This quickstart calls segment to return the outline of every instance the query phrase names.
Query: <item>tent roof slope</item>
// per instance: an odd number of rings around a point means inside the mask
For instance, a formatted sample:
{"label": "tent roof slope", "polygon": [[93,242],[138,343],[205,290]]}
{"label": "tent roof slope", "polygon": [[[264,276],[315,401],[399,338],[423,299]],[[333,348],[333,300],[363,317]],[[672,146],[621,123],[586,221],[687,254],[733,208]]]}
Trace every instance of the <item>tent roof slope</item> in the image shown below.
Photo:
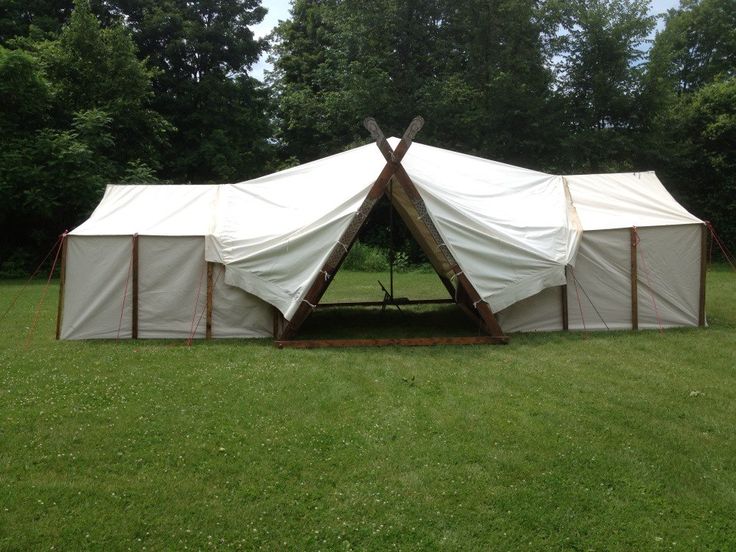
{"label": "tent roof slope", "polygon": [[622,228],[692,224],[702,224],[703,221],[691,214],[675,200],[658,179],[655,173],[651,172],[602,174],[564,176],[584,231]]}
{"label": "tent roof slope", "polygon": [[239,287],[274,305],[289,319],[304,299],[312,282],[317,278],[328,257],[360,207],[385,163],[374,143],[276,173],[223,188],[215,213],[212,232],[206,238],[206,260],[226,264],[225,282]]}
{"label": "tent roof slope", "polygon": [[581,231],[561,177],[415,143],[409,150],[402,163],[417,188],[440,235],[460,267],[482,297],[496,310],[500,310],[547,287],[564,284],[564,267],[573,261]]}
{"label": "tent roof slope", "polygon": [[108,185],[101,201],[87,220],[69,234],[77,236],[96,236],[131,235],[135,234],[153,236],[204,236],[209,232],[212,215],[218,193],[219,185],[171,185],[155,184],[153,185]]}

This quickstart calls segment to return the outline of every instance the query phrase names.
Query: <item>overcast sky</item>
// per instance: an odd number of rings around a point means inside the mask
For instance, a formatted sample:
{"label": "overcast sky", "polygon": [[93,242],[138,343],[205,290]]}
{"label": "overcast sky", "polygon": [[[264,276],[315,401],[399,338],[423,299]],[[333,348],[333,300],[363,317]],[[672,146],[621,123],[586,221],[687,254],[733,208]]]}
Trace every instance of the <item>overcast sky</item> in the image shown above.
{"label": "overcast sky", "polygon": [[[269,10],[262,23],[254,27],[254,34],[259,38],[269,34],[280,20],[284,20],[289,18],[290,0],[263,0],[262,5]],[[654,14],[660,14],[678,5],[678,0],[652,0],[652,8],[651,12]],[[265,54],[252,69],[251,75],[262,81],[264,74],[264,70],[270,69],[270,65],[266,61]],[[661,21],[658,25],[658,29],[661,28]]]}

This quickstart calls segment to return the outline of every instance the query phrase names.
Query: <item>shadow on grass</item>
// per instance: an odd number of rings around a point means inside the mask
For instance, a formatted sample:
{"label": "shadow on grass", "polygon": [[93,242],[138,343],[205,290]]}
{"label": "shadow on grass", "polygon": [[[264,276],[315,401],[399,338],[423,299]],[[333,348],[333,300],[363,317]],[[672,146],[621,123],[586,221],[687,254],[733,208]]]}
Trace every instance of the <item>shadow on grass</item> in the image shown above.
{"label": "shadow on grass", "polygon": [[481,328],[453,305],[447,306],[402,306],[400,311],[394,307],[388,307],[383,313],[380,307],[334,308],[315,311],[308,319],[298,334],[298,339],[387,338],[448,337],[473,336],[483,335]]}

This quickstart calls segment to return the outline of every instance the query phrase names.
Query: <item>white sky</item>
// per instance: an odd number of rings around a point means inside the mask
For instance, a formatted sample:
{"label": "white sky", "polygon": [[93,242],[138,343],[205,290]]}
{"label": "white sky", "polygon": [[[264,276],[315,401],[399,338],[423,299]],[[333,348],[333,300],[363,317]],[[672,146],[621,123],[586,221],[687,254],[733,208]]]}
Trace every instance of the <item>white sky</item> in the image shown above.
{"label": "white sky", "polygon": [[[289,18],[290,0],[262,0],[262,5],[269,10],[262,23],[252,28],[257,39],[270,33],[280,20],[285,20]],[[675,7],[679,4],[679,0],[652,0],[651,14],[660,14],[671,8]],[[260,80],[264,79],[264,71],[271,69],[271,65],[266,62],[267,55],[263,55],[259,61],[255,64],[250,73],[254,77]],[[660,30],[662,26],[661,20],[657,26],[656,30]]]}

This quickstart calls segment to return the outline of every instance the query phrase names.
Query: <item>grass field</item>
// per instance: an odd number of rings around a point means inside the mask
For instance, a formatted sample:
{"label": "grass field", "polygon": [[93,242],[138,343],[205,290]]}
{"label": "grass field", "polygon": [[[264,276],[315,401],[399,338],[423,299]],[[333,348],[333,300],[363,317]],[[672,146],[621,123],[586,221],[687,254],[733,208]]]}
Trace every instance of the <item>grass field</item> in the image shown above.
{"label": "grass field", "polygon": [[[300,351],[275,349],[268,341],[204,342],[54,342],[55,290],[52,286],[30,343],[24,342],[43,285],[34,285],[0,324],[0,550],[248,549],[281,550],[736,550],[736,275],[718,268],[709,274],[709,329],[633,333],[519,335],[507,346],[410,348]],[[375,275],[343,272],[327,299],[380,299]],[[431,273],[399,274],[396,294],[443,296]],[[349,334],[356,316],[318,314],[304,332]],[[422,316],[394,314],[370,319],[385,327],[427,322]],[[0,282],[0,315],[22,284]],[[433,319],[447,332],[452,331],[445,315]]]}

